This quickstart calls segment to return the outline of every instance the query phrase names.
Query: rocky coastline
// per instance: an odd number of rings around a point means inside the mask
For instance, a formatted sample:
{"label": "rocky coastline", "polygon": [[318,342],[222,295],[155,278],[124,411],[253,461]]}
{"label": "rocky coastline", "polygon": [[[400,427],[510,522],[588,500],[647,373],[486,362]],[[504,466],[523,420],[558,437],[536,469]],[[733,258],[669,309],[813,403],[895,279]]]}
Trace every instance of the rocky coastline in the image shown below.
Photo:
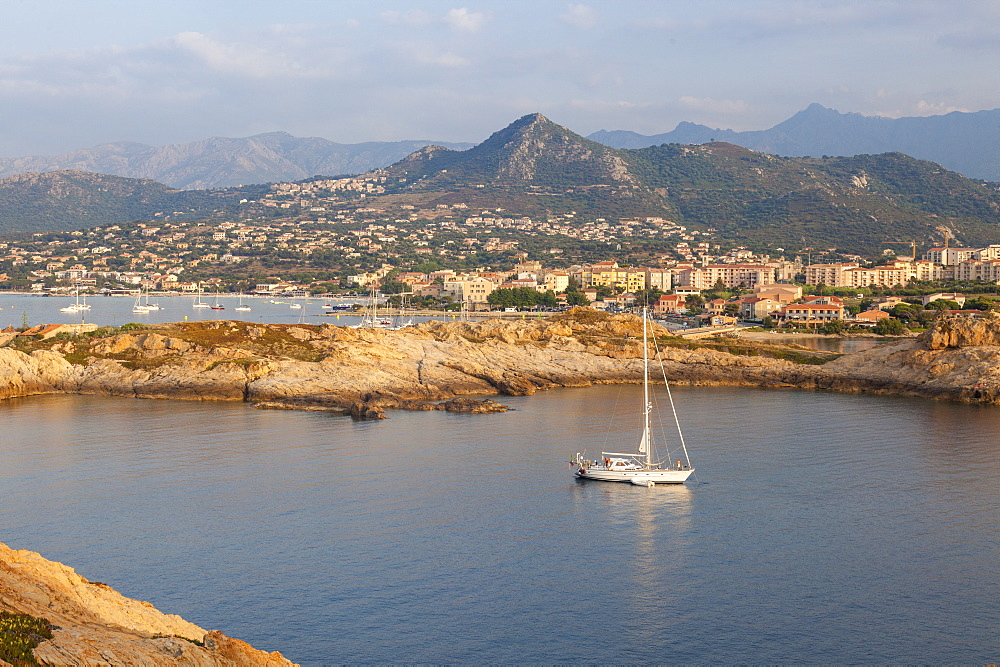
{"label": "rocky coastline", "polygon": [[[65,565],[49,560],[34,552],[14,549],[0,542],[0,665],[10,665],[2,657],[19,648],[40,665],[142,665],[177,664],[197,666],[236,665],[255,667],[290,667],[294,664],[277,652],[267,653],[215,630],[207,631],[175,615],[164,614],[148,603],[124,597],[106,584],[89,581]],[[34,630],[21,637],[10,628],[22,626],[34,621]]]}
{"label": "rocky coastline", "polygon": [[[15,341],[0,350],[0,398],[50,393],[73,393],[145,398],[244,401],[260,407],[339,411],[361,418],[382,418],[391,409],[431,409],[476,412],[503,410],[501,403],[476,397],[531,394],[550,388],[638,382],[641,376],[641,320],[631,315],[611,315],[580,309],[543,321],[428,322],[400,330],[355,329],[326,325],[261,325],[230,321],[167,324],[126,330],[111,329],[44,340]],[[794,388],[901,395],[989,404],[1000,403],[1000,318],[944,319],[920,336],[846,355],[818,352],[792,345],[730,339],[682,341],[656,326],[657,349],[672,384]]]}

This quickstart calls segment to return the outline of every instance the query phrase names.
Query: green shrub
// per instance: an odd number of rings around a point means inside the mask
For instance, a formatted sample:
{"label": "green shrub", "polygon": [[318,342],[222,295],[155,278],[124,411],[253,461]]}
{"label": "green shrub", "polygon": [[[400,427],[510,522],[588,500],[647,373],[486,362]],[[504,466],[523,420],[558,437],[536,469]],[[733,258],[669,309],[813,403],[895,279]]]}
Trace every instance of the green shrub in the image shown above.
{"label": "green shrub", "polygon": [[24,665],[38,665],[31,651],[42,642],[53,637],[52,632],[53,626],[46,621],[28,615],[0,612],[0,659],[17,667]]}

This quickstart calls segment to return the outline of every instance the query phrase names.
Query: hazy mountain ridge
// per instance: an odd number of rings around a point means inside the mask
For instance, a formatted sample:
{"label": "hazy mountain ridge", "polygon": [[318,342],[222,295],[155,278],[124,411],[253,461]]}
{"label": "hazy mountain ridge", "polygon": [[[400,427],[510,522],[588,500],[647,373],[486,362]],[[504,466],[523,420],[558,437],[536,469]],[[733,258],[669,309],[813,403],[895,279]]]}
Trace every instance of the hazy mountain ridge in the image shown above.
{"label": "hazy mountain ridge", "polygon": [[896,152],[935,162],[971,178],[1000,181],[1000,109],[972,112],[954,112],[938,116],[890,118],[864,116],[857,113],[842,113],[813,103],[808,108],[767,130],[739,132],[683,122],[670,132],[648,136],[622,130],[594,132],[588,138],[612,147],[634,149],[670,143],[684,144],[723,141],[759,151],[786,156],[847,156]]}
{"label": "hazy mountain ridge", "polygon": [[[389,165],[433,142],[417,140],[390,142],[367,142],[355,144],[340,144],[320,138],[298,138],[284,132],[272,132],[244,138],[215,137],[193,142],[155,147],[133,142],[111,143],[54,156],[40,156],[0,159],[0,178],[26,173],[76,170],[157,181],[179,189],[202,189],[304,179],[316,175],[358,174]],[[468,148],[471,144],[448,144],[455,148]]]}

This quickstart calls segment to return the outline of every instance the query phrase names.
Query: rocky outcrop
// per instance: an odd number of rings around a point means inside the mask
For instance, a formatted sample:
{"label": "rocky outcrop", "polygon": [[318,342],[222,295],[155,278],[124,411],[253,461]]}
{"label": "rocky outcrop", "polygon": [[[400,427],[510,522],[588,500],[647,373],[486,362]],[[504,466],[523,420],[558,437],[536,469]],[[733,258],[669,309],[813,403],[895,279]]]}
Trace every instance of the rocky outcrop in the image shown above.
{"label": "rocky outcrop", "polygon": [[73,374],[73,366],[61,355],[50,351],[40,350],[27,354],[9,349],[0,348],[0,399],[37,394],[50,393],[62,384],[66,377]]}
{"label": "rocky outcrop", "polygon": [[826,376],[821,386],[842,391],[859,391],[952,400],[964,402],[1000,404],[1000,317],[979,318],[958,317],[941,320],[917,338],[845,356],[823,367]]}
{"label": "rocky outcrop", "polygon": [[[468,397],[479,395],[529,395],[548,388],[638,382],[641,376],[641,320],[631,315],[611,316],[581,309],[557,319],[536,321],[430,322],[398,331],[352,329],[332,326],[255,325],[235,322],[180,323],[93,339],[68,339],[28,354],[0,348],[0,397],[49,392],[65,392],[196,400],[243,400],[267,407],[344,411],[360,418],[380,418],[390,409],[440,409],[476,411],[503,409]],[[904,394],[978,402],[997,402],[996,369],[1000,353],[1000,324],[994,319],[950,319],[941,322],[919,338],[847,356],[822,366],[799,361],[819,361],[821,353],[787,348],[737,341],[674,343],[658,350],[671,382],[678,384],[783,387]]]}
{"label": "rocky outcrop", "polygon": [[89,581],[65,565],[48,560],[31,551],[15,550],[0,543],[0,611],[26,615],[45,620],[53,626],[52,638],[41,642],[33,651],[34,658],[42,665],[149,665],[170,664],[193,665],[239,665],[276,667],[293,665],[278,652],[266,653],[216,630],[209,632],[175,615],[164,614],[148,603],[126,598],[105,584]]}
{"label": "rocky outcrop", "polygon": [[975,347],[994,347],[1000,345],[1000,319],[994,316],[979,318],[954,318],[942,320],[935,326],[923,333],[920,338],[920,345],[927,350],[942,350]]}

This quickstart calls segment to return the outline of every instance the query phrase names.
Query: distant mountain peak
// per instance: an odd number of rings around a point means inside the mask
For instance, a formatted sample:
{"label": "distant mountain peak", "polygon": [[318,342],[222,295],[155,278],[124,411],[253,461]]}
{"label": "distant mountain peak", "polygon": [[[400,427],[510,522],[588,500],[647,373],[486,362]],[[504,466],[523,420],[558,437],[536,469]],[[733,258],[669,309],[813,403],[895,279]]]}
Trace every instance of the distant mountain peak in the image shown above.
{"label": "distant mountain peak", "polygon": [[934,116],[892,118],[841,112],[814,102],[789,118],[768,129],[751,131],[715,130],[688,122],[680,122],[673,131],[650,136],[622,130],[600,131],[589,137],[610,147],[636,149],[664,144],[690,144],[721,140],[761,152],[792,157],[832,155],[845,156],[899,152],[920,159],[932,161],[970,177],[1000,182],[1000,109],[951,113]]}
{"label": "distant mountain peak", "polygon": [[391,173],[407,179],[418,177],[423,188],[446,181],[466,180],[507,185],[544,184],[562,172],[567,164],[576,165],[588,185],[605,185],[634,180],[625,164],[615,150],[581,136],[536,112],[522,117],[494,133],[482,143],[466,151],[430,151],[428,147],[409,156],[390,168]]}

